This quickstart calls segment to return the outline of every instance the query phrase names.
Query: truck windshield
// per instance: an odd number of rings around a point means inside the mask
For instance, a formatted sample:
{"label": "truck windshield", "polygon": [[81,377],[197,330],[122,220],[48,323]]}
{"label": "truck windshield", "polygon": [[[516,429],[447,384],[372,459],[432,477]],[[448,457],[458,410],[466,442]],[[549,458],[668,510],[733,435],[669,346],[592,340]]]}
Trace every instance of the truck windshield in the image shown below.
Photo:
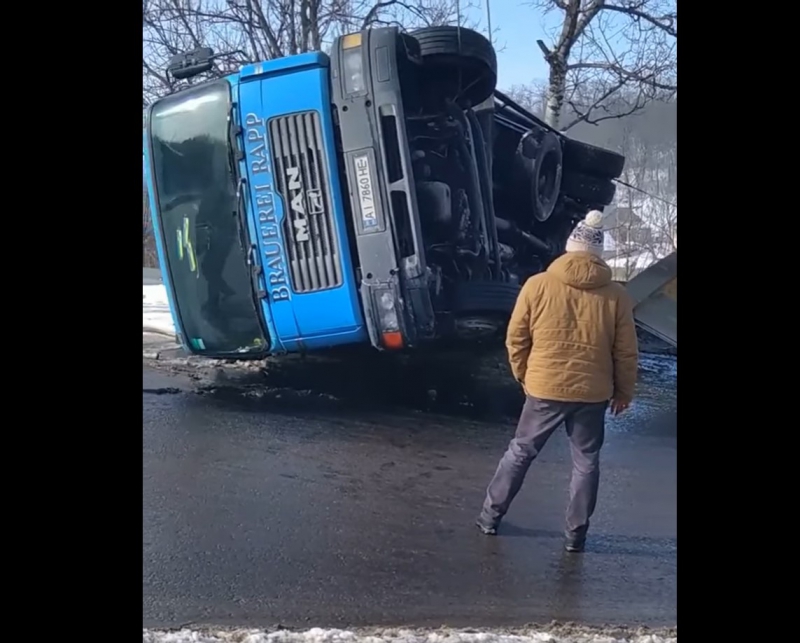
{"label": "truck windshield", "polygon": [[239,223],[235,180],[231,172],[228,139],[230,91],[226,80],[189,90],[159,101],[153,108],[149,118],[153,182],[166,262],[174,294],[175,305],[186,335],[185,341],[198,353],[219,354],[262,352],[267,348],[267,340],[253,293],[253,285]]}

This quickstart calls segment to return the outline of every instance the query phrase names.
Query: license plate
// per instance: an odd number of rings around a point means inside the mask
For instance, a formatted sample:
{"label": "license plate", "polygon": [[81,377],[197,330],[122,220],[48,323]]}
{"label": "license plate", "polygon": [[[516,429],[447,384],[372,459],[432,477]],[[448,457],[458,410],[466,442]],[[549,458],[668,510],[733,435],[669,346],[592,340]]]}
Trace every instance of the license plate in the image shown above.
{"label": "license plate", "polygon": [[374,192],[370,161],[368,154],[361,154],[353,157],[354,168],[355,172],[357,194],[363,230],[372,230],[378,227],[378,218]]}

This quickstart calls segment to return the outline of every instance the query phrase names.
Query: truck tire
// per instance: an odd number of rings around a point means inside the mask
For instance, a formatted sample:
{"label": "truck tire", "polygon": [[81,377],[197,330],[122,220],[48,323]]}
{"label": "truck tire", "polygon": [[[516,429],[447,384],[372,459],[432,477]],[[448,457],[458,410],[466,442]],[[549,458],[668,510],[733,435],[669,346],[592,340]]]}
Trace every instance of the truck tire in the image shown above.
{"label": "truck tire", "polygon": [[467,28],[452,26],[439,26],[415,30],[412,34],[419,44],[422,59],[432,77],[432,87],[445,88],[449,99],[459,98],[459,102],[468,101],[473,105],[480,103],[490,97],[496,88],[497,78],[497,62],[496,53],[490,41],[480,33]]}
{"label": "truck tire", "polygon": [[508,321],[521,288],[518,284],[485,280],[477,280],[458,283],[454,288],[451,307],[456,333],[461,339],[487,339],[501,336],[507,326]]}
{"label": "truck tire", "polygon": [[562,155],[561,140],[555,133],[545,130],[532,130],[522,136],[518,144],[516,153],[518,166],[517,180],[522,190],[529,192],[534,219],[543,223],[552,215],[561,192],[562,170]]}
{"label": "truck tire", "polygon": [[560,139],[552,132],[545,132],[538,142],[538,148],[534,162],[531,191],[532,191],[533,210],[534,218],[540,222],[544,222],[552,215],[561,192],[562,174],[562,148]]}
{"label": "truck tire", "polygon": [[617,186],[609,179],[582,173],[564,171],[561,184],[561,193],[587,207],[600,207],[608,205],[613,201]]}
{"label": "truck tire", "polygon": [[398,36],[401,42],[401,50],[407,59],[411,61],[421,62],[421,54],[419,42],[412,35],[401,32]]}
{"label": "truck tire", "polygon": [[622,173],[625,162],[625,157],[618,153],[572,139],[562,134],[563,160],[564,172],[577,172],[593,175],[607,179],[618,178]]}
{"label": "truck tire", "polygon": [[468,313],[496,313],[507,318],[511,314],[520,290],[520,285],[512,283],[487,280],[476,280],[457,283],[454,287],[451,310],[456,315]]}

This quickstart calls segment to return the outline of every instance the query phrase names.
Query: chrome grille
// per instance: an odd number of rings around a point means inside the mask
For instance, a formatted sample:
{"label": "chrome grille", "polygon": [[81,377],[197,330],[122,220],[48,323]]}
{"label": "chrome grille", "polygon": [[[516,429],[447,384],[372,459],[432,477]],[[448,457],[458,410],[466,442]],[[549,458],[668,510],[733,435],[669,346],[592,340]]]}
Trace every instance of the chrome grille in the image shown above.
{"label": "chrome grille", "polygon": [[329,194],[329,176],[324,153],[324,146],[319,115],[315,110],[272,119],[269,125],[277,188],[284,200],[284,230],[293,288],[296,293],[306,293],[329,289],[342,284],[342,271]]}

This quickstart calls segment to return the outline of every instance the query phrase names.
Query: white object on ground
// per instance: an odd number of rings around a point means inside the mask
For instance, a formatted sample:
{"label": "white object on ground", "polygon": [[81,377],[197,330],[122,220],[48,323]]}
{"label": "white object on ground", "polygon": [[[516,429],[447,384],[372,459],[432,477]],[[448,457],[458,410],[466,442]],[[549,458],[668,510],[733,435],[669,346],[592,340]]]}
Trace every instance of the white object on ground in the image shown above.
{"label": "white object on ground", "polygon": [[647,251],[637,253],[626,256],[619,256],[605,260],[607,264],[613,269],[625,269],[631,271],[642,271],[659,260],[657,256],[651,252]]}
{"label": "white object on ground", "polygon": [[172,335],[176,334],[170,311],[166,291],[164,285],[159,284],[157,285],[143,285],[143,328],[148,328]]}
{"label": "white object on ground", "polygon": [[660,635],[655,633],[640,634],[632,633],[624,635],[619,632],[573,628],[563,631],[556,630],[552,633],[542,630],[522,630],[514,632],[490,631],[463,631],[444,629],[432,630],[388,629],[360,632],[331,629],[315,628],[301,632],[283,630],[267,633],[262,631],[245,629],[226,631],[184,629],[170,632],[143,630],[143,643],[677,643],[677,636]]}

